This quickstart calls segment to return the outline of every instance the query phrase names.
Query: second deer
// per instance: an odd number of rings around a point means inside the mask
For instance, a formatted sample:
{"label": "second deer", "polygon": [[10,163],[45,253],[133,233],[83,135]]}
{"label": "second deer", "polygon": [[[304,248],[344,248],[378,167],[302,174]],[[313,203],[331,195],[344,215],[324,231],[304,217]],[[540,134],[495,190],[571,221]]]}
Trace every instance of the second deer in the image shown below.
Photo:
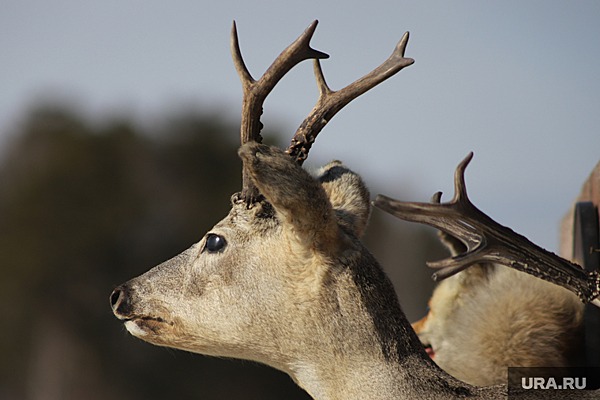
{"label": "second deer", "polygon": [[436,193],[431,203],[402,202],[380,195],[375,201],[376,206],[402,219],[429,224],[439,229],[442,242],[450,249],[452,258],[427,264],[438,270],[433,277],[441,281],[435,289],[429,303],[429,314],[412,325],[431,356],[437,364],[457,378],[476,385],[491,385],[507,381],[507,367],[577,367],[585,365],[583,326],[584,303],[598,304],[598,272],[586,272],[582,268],[543,249],[508,228],[498,224],[474,206],[467,196],[464,173],[472,157],[472,153],[458,165],[455,174],[455,196],[450,202],[440,204],[441,193]]}

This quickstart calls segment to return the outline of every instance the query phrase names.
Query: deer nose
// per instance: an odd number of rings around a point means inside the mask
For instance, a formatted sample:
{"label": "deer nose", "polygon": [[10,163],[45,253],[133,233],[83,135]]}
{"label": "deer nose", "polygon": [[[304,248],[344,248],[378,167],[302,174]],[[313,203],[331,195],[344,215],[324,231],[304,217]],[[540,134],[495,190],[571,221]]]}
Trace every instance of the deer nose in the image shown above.
{"label": "deer nose", "polygon": [[132,314],[132,308],[129,294],[129,290],[125,284],[114,289],[110,296],[110,302],[113,313],[117,318],[121,319],[125,319]]}

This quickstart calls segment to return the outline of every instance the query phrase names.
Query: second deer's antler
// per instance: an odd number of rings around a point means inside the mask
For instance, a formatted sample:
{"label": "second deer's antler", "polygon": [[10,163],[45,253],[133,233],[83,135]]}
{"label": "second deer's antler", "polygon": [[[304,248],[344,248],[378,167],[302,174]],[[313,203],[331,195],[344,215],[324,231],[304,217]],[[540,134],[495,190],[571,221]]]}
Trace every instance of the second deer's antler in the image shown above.
{"label": "second deer's antler", "polygon": [[403,220],[427,224],[455,237],[465,244],[467,248],[466,252],[444,260],[426,263],[431,267],[438,270],[433,276],[434,280],[441,280],[453,275],[477,263],[495,263],[502,264],[564,287],[578,295],[583,302],[593,304],[600,307],[600,276],[597,271],[587,272],[577,265],[536,245],[523,236],[504,226],[500,225],[472,204],[467,195],[464,173],[473,156],[471,152],[456,168],[454,180],[455,192],[452,201],[440,204],[441,192],[434,194],[431,203],[403,202],[381,195],[377,196],[374,202],[375,206]]}

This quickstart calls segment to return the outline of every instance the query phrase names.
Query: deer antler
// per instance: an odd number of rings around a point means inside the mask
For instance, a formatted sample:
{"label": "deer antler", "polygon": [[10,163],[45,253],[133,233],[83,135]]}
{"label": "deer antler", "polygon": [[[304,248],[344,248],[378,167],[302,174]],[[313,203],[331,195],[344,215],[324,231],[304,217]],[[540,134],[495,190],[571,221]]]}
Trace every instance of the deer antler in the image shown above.
{"label": "deer antler", "polygon": [[[328,55],[311,48],[309,43],[319,22],[315,20],[303,33],[278,56],[258,81],[252,78],[242,58],[235,21],[233,25],[231,35],[231,50],[234,63],[242,84],[243,92],[243,98],[241,118],[241,144],[251,141],[262,142],[260,134],[262,127],[260,120],[263,104],[267,96],[285,74],[301,61],[312,58],[316,59],[329,57]],[[248,204],[255,202],[259,195],[257,190],[248,177],[247,173],[243,170],[243,185],[241,197]]]}
{"label": "deer antler", "polygon": [[[314,21],[300,36],[279,55],[259,80],[253,79],[244,62],[240,50],[236,26],[234,21],[231,36],[231,50],[235,67],[242,83],[243,95],[241,126],[241,144],[251,141],[262,142],[260,132],[262,128],[260,118],[264,101],[273,88],[288,71],[303,60],[313,58],[315,75],[320,94],[318,101],[311,112],[297,130],[286,152],[301,165],[307,157],[308,153],[318,134],[337,112],[350,102],[375,86],[394,75],[402,69],[414,63],[413,59],[403,57],[409,37],[408,31],[404,34],[389,58],[371,72],[339,91],[332,91],[327,85],[319,61],[330,56],[311,48],[309,43],[315,31],[318,21]],[[261,195],[243,170],[243,186],[240,198],[248,204],[255,202]]]}
{"label": "deer antler", "polygon": [[495,263],[502,264],[564,287],[578,295],[583,302],[590,302],[600,308],[600,276],[597,271],[588,272],[579,266],[552,253],[536,245],[523,236],[504,226],[500,225],[472,204],[467,195],[464,173],[473,156],[471,152],[456,168],[454,179],[455,194],[449,203],[440,203],[441,192],[436,193],[432,199],[432,203],[402,202],[379,194],[374,201],[375,206],[401,219],[430,225],[459,239],[467,248],[466,252],[450,258],[434,262],[428,262],[427,265],[438,270],[433,276],[433,280],[441,280],[453,275],[477,263]]}
{"label": "deer antler", "polygon": [[401,39],[388,59],[372,71],[339,91],[332,91],[327,85],[318,59],[314,59],[314,71],[320,93],[319,99],[311,112],[298,128],[286,152],[292,156],[301,165],[307,157],[308,153],[318,134],[333,117],[336,113],[353,100],[406,67],[414,63],[413,59],[403,57],[410,34],[406,32]]}

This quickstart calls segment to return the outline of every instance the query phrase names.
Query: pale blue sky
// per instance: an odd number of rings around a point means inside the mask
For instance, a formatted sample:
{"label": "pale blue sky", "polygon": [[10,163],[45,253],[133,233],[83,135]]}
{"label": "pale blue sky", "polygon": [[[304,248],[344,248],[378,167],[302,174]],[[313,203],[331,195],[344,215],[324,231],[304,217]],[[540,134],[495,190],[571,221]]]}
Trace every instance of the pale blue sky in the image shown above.
{"label": "pale blue sky", "polygon": [[[409,200],[427,201],[432,193],[440,189],[451,196],[453,168],[472,149],[476,155],[467,172],[467,184],[472,200],[485,212],[546,248],[557,249],[557,225],[594,165],[600,160],[600,1],[360,1],[228,1],[208,2],[196,1],[49,1],[5,0],[0,3],[0,133],[5,136],[34,101],[58,95],[99,121],[109,115],[130,112],[146,122],[165,109],[174,110],[189,102],[202,109],[216,109],[237,119],[242,92],[229,55],[229,35],[232,19],[237,20],[242,50],[253,76],[259,76],[278,53],[315,19],[320,21],[312,45],[332,56],[322,64],[330,86],[337,90],[372,69],[387,57],[405,30],[412,32],[406,55],[417,62],[342,110],[322,133],[311,153],[311,166],[337,157],[363,174],[375,191]],[[263,123],[292,132],[313,106],[317,94],[309,62],[292,71],[267,100]]]}

